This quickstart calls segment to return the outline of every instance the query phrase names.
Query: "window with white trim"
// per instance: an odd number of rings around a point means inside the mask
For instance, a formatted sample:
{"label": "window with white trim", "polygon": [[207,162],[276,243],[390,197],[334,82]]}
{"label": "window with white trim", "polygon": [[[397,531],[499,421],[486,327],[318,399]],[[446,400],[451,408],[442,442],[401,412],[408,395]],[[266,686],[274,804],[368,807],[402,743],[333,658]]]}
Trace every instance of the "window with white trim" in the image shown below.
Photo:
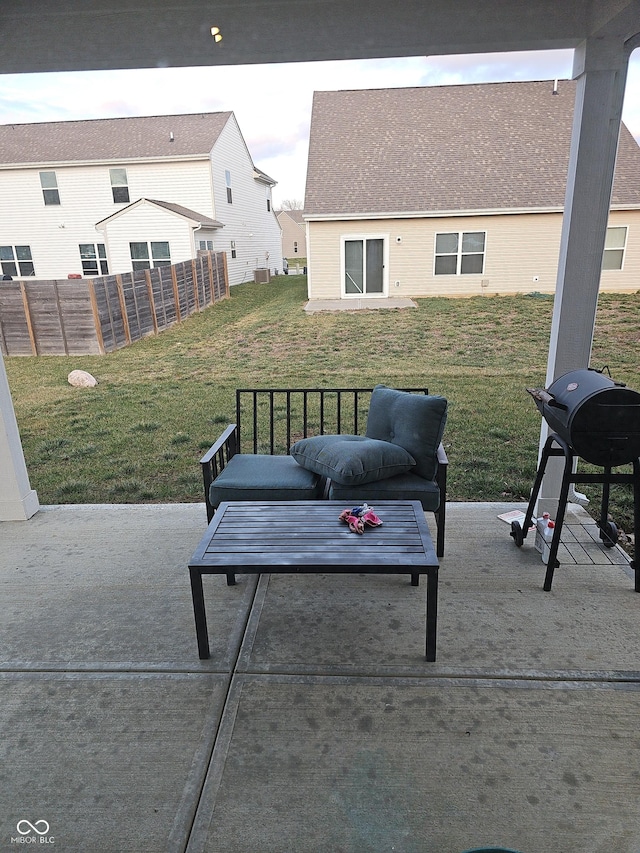
{"label": "window with white trim", "polygon": [[200,240],[199,242],[199,246],[200,250],[207,251],[205,250],[212,251],[213,251],[213,241],[211,240]]}
{"label": "window with white trim", "polygon": [[446,232],[435,234],[435,254],[434,275],[483,274],[485,253],[486,232],[481,231],[473,232]]}
{"label": "window with white trim", "polygon": [[231,256],[233,260],[237,257],[236,242],[237,241],[233,240],[231,242]]}
{"label": "window with white trim", "polygon": [[602,266],[602,270],[622,270],[627,239],[628,226],[607,227]]}
{"label": "window with white trim", "polygon": [[39,173],[40,181],[44,199],[44,203],[46,206],[53,205],[60,205],[60,199],[56,175],[55,171],[43,171]]}
{"label": "window with white trim", "polygon": [[2,274],[7,275],[25,277],[33,277],[35,275],[30,246],[26,245],[17,245],[15,246],[0,246],[0,265],[2,269]]}
{"label": "window with white trim", "polygon": [[83,275],[88,276],[109,275],[105,244],[79,244],[79,248],[83,272]]}
{"label": "window with white trim", "polygon": [[130,250],[132,262],[132,269],[135,271],[169,265],[171,265],[169,241],[151,241],[149,242],[130,242]]}
{"label": "window with white trim", "polygon": [[127,172],[125,168],[111,168],[109,171],[113,199],[114,203],[129,203],[130,200],[128,184]]}
{"label": "window with white trim", "polygon": [[227,203],[232,204],[233,202],[231,182],[231,174],[229,170],[225,170],[226,193],[227,197]]}

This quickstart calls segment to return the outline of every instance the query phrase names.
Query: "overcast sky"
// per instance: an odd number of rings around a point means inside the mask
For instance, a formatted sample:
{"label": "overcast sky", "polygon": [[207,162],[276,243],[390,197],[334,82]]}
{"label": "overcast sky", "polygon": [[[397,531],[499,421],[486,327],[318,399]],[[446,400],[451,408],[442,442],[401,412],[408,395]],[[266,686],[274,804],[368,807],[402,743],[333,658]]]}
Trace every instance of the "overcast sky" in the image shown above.
{"label": "overcast sky", "polygon": [[[277,180],[273,199],[277,208],[283,199],[303,200],[312,96],[314,91],[326,90],[448,85],[489,82],[566,79],[571,76],[573,51],[538,52],[333,62],[320,62],[258,66],[240,66],[42,74],[0,75],[0,124],[233,110],[256,166]],[[623,119],[640,143],[640,50],[635,51],[630,64]]]}

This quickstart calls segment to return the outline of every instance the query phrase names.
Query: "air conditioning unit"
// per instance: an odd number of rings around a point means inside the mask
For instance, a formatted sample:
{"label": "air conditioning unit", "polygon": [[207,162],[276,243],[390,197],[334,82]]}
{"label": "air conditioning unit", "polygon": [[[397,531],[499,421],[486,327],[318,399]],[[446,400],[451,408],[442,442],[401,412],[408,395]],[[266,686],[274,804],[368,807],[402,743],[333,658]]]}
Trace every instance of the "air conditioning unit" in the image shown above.
{"label": "air conditioning unit", "polygon": [[270,283],[270,268],[258,268],[254,270],[254,283]]}

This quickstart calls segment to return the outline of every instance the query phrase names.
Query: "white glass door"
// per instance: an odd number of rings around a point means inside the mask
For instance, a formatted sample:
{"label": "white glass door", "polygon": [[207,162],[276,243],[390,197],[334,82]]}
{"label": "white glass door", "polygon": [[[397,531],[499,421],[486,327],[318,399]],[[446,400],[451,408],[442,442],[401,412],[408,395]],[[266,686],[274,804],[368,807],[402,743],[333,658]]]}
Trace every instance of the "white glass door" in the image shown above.
{"label": "white glass door", "polygon": [[345,296],[372,295],[382,296],[384,292],[384,238],[350,238],[344,240],[344,273],[343,287]]}

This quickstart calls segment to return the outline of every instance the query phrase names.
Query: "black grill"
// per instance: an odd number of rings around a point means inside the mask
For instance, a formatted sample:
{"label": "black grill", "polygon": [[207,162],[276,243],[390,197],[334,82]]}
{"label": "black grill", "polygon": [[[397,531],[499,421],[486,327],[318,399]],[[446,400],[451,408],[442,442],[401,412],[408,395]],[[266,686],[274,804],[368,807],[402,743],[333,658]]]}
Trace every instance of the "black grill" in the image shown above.
{"label": "black grill", "polygon": [[613,380],[599,371],[588,369],[580,369],[568,373],[555,380],[548,389],[527,389],[550,428],[572,446],[576,454],[588,462],[605,467],[613,467],[630,463],[640,456],[640,394]]}
{"label": "black grill", "polygon": [[[552,431],[545,442],[523,525],[516,521],[512,522],[510,534],[518,547],[522,545],[532,524],[534,511],[549,457],[564,456],[564,469],[553,538],[549,550],[544,589],[550,591],[555,568],[559,565],[557,555],[570,485],[576,483],[597,483],[603,486],[600,519],[600,537],[604,545],[610,548],[616,546],[618,534],[615,524],[608,518],[610,484],[627,483],[634,487],[634,535],[637,548],[640,542],[640,394],[596,370],[580,369],[565,374],[554,381],[548,389],[527,389]],[[577,457],[603,469],[602,473],[579,473],[573,464]],[[630,563],[634,573],[635,592],[640,592],[640,561],[635,559]],[[633,473],[611,471],[616,466],[633,464]]]}

